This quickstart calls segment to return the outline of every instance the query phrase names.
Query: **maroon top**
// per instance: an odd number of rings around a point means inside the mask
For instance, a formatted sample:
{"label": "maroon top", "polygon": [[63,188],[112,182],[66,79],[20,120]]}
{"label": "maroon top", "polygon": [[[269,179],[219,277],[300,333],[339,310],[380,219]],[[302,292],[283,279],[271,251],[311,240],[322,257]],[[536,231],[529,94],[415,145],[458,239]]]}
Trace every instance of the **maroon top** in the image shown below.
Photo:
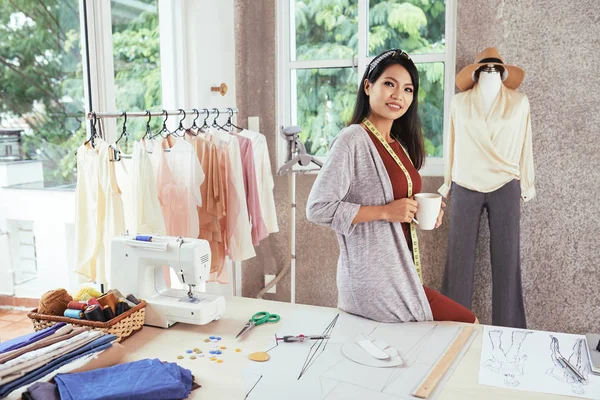
{"label": "maroon top", "polygon": [[[394,200],[397,200],[408,197],[408,182],[404,173],[400,167],[374,134],[367,129],[369,136],[375,145],[383,162],[391,182],[393,190]],[[411,178],[413,186],[413,195],[421,192],[422,188],[422,181],[419,173],[403,150],[398,142],[394,140],[390,145],[392,149],[398,156],[400,160],[408,172]],[[406,238],[410,248],[412,248],[410,237],[410,224],[406,223],[402,223],[402,227]]]}

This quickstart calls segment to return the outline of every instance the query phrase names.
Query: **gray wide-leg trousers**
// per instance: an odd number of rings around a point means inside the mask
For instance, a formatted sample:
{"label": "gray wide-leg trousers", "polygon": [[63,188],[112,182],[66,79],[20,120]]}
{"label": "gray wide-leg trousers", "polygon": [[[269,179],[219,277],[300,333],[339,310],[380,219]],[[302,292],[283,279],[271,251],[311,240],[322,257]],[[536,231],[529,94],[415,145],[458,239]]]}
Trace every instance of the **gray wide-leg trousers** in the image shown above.
{"label": "gray wide-leg trousers", "polygon": [[442,293],[471,310],[475,265],[475,260],[480,220],[484,208],[487,209],[489,222],[492,275],[492,324],[506,327],[526,328],[526,323],[523,300],[520,259],[520,184],[518,180],[513,180],[494,192],[484,193],[470,190],[453,183],[450,194],[451,208],[448,248],[442,287]]}

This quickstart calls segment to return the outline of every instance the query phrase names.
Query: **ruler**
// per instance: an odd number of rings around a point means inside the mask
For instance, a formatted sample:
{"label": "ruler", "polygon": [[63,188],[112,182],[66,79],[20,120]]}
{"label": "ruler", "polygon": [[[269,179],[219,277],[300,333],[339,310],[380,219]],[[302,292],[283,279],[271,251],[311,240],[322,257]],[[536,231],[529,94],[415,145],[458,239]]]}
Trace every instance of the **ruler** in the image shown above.
{"label": "ruler", "polygon": [[417,389],[411,394],[417,398],[426,399],[431,394],[437,385],[444,376],[463,348],[466,343],[472,335],[473,329],[472,327],[462,327],[459,333],[452,343],[449,346],[444,354],[417,387]]}

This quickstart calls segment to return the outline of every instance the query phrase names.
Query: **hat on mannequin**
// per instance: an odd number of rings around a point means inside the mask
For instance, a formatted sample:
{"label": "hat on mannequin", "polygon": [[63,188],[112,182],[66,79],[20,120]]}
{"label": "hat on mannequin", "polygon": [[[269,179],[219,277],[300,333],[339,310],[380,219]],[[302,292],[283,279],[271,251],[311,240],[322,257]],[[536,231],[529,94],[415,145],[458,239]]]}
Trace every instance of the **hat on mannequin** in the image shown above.
{"label": "hat on mannequin", "polygon": [[475,57],[474,63],[466,66],[456,75],[456,85],[460,91],[464,91],[471,89],[474,85],[476,80],[475,75],[476,71],[482,67],[489,65],[496,65],[501,67],[505,70],[502,75],[502,79],[505,86],[510,89],[517,89],[523,81],[525,73],[523,69],[514,65],[505,64],[498,51],[495,47],[491,47],[485,49]]}

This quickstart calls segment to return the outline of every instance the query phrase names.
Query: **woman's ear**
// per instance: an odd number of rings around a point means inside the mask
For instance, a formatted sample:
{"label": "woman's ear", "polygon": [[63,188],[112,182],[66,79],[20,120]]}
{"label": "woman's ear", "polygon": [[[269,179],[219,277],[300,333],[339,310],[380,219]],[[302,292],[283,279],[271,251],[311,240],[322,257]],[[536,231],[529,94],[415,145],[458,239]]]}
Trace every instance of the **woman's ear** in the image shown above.
{"label": "woman's ear", "polygon": [[370,94],[370,90],[372,85],[370,81],[367,79],[365,79],[364,84],[364,90],[366,95],[369,96]]}

